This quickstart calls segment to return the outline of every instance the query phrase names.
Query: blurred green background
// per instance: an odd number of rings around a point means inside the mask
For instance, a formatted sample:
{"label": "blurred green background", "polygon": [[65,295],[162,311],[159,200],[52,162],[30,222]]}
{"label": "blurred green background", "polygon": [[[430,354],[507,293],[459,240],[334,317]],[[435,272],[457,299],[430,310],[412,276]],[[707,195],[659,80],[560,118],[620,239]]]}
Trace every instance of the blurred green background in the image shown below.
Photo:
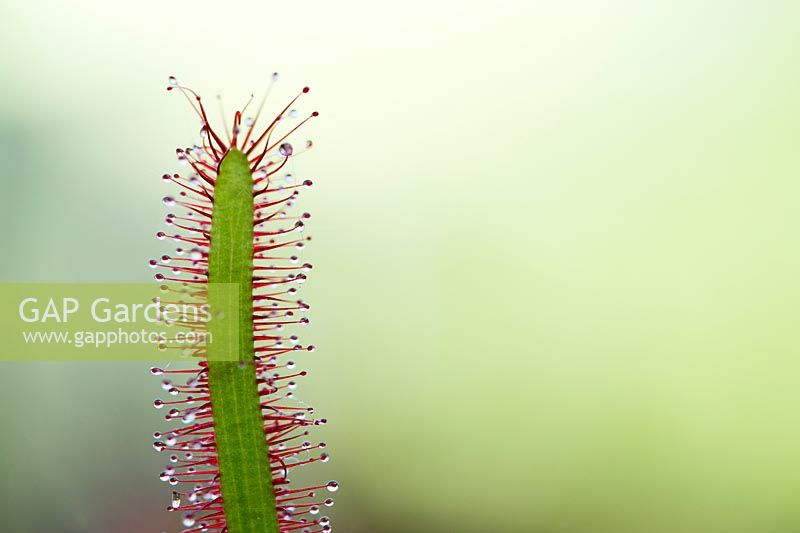
{"label": "blurred green background", "polygon": [[[800,3],[783,1],[383,2],[73,2],[5,0],[0,8],[0,124],[2,255],[0,281],[144,281],[152,275],[145,261],[165,249],[154,237],[163,221],[161,173],[176,169],[173,149],[194,142],[198,125],[182,98],[163,90],[172,73],[211,100],[221,92],[229,111],[266,85],[272,70],[283,74],[272,103],[277,105],[307,82],[312,88],[304,110],[320,109],[321,118],[305,133],[317,146],[294,162],[296,174],[317,184],[303,199],[314,240],[306,255],[317,266],[304,290],[313,307],[307,338],[320,348],[304,362],[312,373],[299,392],[332,422],[318,432],[334,460],[303,475],[342,483],[332,515],[336,532],[361,533],[422,531],[576,533],[786,533],[800,530],[800,362],[798,358],[800,107]],[[150,401],[162,392],[143,364],[9,364],[0,367],[0,530],[14,532],[156,532],[176,530],[167,487],[156,478],[165,458],[152,451],[150,434],[163,426]]]}

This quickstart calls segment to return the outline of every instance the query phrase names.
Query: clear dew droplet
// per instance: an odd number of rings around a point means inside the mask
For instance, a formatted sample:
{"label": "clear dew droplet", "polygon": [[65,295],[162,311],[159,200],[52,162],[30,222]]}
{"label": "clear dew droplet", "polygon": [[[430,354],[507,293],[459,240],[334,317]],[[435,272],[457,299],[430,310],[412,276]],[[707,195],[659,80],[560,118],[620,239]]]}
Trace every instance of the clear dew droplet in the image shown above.
{"label": "clear dew droplet", "polygon": [[288,157],[292,155],[293,151],[293,146],[289,143],[283,143],[279,146],[278,150],[280,155],[284,157]]}
{"label": "clear dew droplet", "polygon": [[176,202],[174,197],[169,196],[165,196],[162,200],[165,206],[174,206]]}
{"label": "clear dew droplet", "polygon": [[337,481],[333,480],[332,480],[327,483],[326,488],[329,492],[335,492],[339,489],[339,485]]}

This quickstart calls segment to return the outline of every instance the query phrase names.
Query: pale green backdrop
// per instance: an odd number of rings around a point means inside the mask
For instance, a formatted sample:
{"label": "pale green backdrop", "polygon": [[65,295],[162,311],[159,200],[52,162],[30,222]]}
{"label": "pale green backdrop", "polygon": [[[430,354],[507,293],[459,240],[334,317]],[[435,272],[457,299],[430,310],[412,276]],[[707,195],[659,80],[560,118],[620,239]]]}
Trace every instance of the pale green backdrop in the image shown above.
{"label": "pale green backdrop", "polygon": [[[305,363],[312,373],[299,391],[332,423],[320,431],[334,460],[306,474],[343,484],[331,513],[337,532],[788,533],[800,530],[800,365],[798,345],[800,154],[800,4],[794,1],[339,2],[133,2],[4,0],[0,9],[0,223],[0,281],[144,281],[152,275],[145,262],[164,248],[153,236],[163,225],[161,173],[175,169],[174,148],[193,143],[199,126],[180,97],[163,90],[172,73],[211,100],[218,91],[229,110],[264,88],[273,70],[282,73],[275,106],[308,82],[313,88],[302,108],[320,110],[320,119],[300,136],[313,138],[317,147],[295,161],[295,172],[316,182],[303,201],[312,214],[310,258],[316,264],[305,295],[313,305],[310,337],[319,348]],[[156,478],[165,458],[152,451],[150,433],[162,426],[150,403],[161,391],[144,364],[7,364],[0,366],[0,530],[13,532],[126,533],[172,531],[168,487]]]}

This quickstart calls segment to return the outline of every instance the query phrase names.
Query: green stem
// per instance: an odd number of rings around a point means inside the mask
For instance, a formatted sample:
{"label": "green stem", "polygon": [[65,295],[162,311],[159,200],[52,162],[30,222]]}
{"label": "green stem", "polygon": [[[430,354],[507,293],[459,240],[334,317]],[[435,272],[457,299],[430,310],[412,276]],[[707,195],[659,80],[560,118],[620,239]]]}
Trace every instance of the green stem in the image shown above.
{"label": "green stem", "polygon": [[[224,512],[229,533],[278,533],[279,529],[270,464],[254,364],[252,292],[254,198],[253,182],[247,158],[241,151],[233,149],[225,156],[220,165],[214,193],[214,205],[209,256],[209,283],[238,284],[238,331],[229,333],[238,336],[238,358],[222,353],[227,347],[213,342],[208,345],[208,378],[213,415]],[[212,319],[209,329],[216,340]],[[209,291],[209,301],[214,293]]]}

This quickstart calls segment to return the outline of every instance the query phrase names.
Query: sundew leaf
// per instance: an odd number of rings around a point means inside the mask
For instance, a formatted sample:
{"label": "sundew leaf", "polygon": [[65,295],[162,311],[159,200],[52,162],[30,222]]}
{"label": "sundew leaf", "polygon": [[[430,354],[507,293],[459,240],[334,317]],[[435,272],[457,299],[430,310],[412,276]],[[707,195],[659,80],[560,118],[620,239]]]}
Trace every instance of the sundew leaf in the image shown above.
{"label": "sundew leaf", "polygon": [[[176,233],[158,232],[157,238],[177,242],[176,255],[149,260],[157,280],[173,282],[207,297],[213,319],[204,326],[214,341],[188,350],[198,361],[195,368],[151,368],[152,374],[166,377],[161,384],[172,398],[155,400],[154,407],[167,410],[165,418],[178,426],[154,435],[156,451],[169,453],[170,463],[159,477],[173,487],[170,510],[182,513],[183,533],[285,533],[301,531],[320,533],[331,531],[330,519],[320,512],[334,503],[325,493],[339,490],[337,481],[303,487],[290,486],[289,472],[309,464],[329,461],[325,443],[308,441],[310,428],[327,423],[314,415],[314,409],[295,398],[296,381],[308,372],[296,369],[296,358],[314,351],[314,345],[303,345],[294,330],[308,324],[308,304],[297,296],[311,266],[298,258],[310,237],[303,234],[309,214],[293,212],[301,190],[312,186],[312,180],[299,181],[282,169],[291,158],[313,147],[309,140],[300,151],[291,144],[291,135],[318,114],[314,112],[299,121],[292,105],[309,90],[306,86],[266,126],[256,130],[263,101],[251,119],[236,111],[231,129],[220,136],[210,125],[201,97],[172,78],[167,90],[177,90],[186,97],[201,121],[201,144],[176,150],[179,162],[191,168],[188,175],[163,174],[164,181],[179,186],[179,194],[163,197],[166,206],[187,211],[167,214],[167,225],[176,229]],[[214,311],[222,309],[238,316],[238,320],[215,320]],[[172,382],[176,378],[187,378],[182,384]]]}

